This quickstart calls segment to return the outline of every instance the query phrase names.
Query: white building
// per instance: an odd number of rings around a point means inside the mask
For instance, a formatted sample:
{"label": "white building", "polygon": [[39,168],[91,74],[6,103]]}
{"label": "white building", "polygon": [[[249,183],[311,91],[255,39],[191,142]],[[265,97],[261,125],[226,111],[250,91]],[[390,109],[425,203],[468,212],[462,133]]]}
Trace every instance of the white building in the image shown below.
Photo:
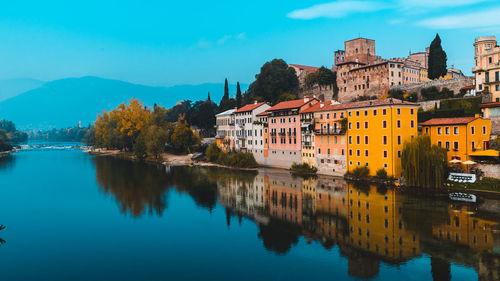
{"label": "white building", "polygon": [[235,117],[234,112],[237,109],[230,109],[216,115],[216,137],[217,145],[222,148],[229,150],[234,149],[235,145]]}
{"label": "white building", "polygon": [[259,103],[255,102],[255,103],[246,105],[242,107],[234,112],[235,118],[235,133],[236,137],[235,144],[235,149],[238,150],[248,151],[250,152],[255,149],[257,144],[260,139],[260,129],[263,127],[253,123],[256,121],[256,116],[270,108],[268,104],[263,102]]}

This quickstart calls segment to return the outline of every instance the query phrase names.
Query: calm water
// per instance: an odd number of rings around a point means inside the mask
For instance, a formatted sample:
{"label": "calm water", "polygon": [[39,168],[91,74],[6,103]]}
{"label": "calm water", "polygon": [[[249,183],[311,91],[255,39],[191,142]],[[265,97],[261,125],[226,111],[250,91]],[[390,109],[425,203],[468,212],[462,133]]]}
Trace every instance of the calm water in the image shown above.
{"label": "calm water", "polygon": [[193,168],[167,168],[104,157],[92,157],[78,150],[33,149],[0,160],[0,224],[7,227],[0,232],[0,280],[355,280],[359,279],[382,280],[499,280],[500,264],[499,201],[490,198],[480,205],[451,204],[446,198],[404,193],[382,187],[351,185],[342,180],[294,178],[285,173],[265,170],[255,173],[238,173],[215,169]]}

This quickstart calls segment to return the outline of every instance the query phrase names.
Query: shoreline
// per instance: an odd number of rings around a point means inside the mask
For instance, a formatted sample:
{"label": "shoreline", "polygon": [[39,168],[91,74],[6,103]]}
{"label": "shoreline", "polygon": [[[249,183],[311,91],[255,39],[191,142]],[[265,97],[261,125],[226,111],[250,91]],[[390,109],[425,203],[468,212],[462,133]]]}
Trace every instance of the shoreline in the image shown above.
{"label": "shoreline", "polygon": [[[196,160],[192,160],[194,154],[180,155],[167,153],[163,153],[161,159],[156,159],[148,158],[140,161],[155,164],[160,164],[166,166],[208,167],[214,167],[232,170],[247,171],[258,171],[262,169],[270,169],[288,173],[294,176],[305,178],[309,176],[297,175],[293,175],[289,169],[279,167],[261,166],[254,168],[238,168],[205,161]],[[413,187],[399,186],[391,179],[367,178],[355,178],[352,176],[346,176],[338,177],[330,175],[316,174],[310,176],[315,177],[342,178],[347,181],[374,184],[381,184],[401,190],[404,189],[409,190],[413,190]],[[463,188],[458,186],[454,186],[446,181],[441,189],[431,189],[434,190],[439,190],[449,192],[473,192],[485,195],[489,195],[500,196],[500,190],[476,189],[472,186],[469,188]],[[124,152],[116,150],[86,150],[85,153],[95,156],[110,156],[135,161],[139,161],[131,152]],[[422,192],[423,191],[429,188],[421,188]]]}

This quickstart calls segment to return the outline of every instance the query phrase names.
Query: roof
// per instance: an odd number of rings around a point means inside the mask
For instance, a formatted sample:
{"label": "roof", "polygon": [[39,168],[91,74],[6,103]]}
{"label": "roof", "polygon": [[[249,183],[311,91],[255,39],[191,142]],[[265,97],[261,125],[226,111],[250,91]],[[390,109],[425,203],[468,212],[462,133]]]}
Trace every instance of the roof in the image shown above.
{"label": "roof", "polygon": [[475,86],[473,85],[468,85],[461,88],[462,89],[466,90],[471,89],[475,89]]}
{"label": "roof", "polygon": [[486,103],[480,104],[480,108],[493,108],[500,107],[500,102],[489,102],[491,103]]}
{"label": "roof", "polygon": [[469,153],[469,156],[484,156],[499,157],[500,153],[499,151],[490,149],[489,150],[477,151]]}
{"label": "roof", "polygon": [[420,125],[425,126],[448,125],[461,125],[468,124],[478,118],[474,117],[456,117],[454,118],[434,118],[426,121],[420,124]]}
{"label": "roof", "polygon": [[229,115],[233,114],[236,109],[230,109],[228,110],[227,110],[218,114],[214,115],[216,116],[220,116]]}
{"label": "roof", "polygon": [[337,66],[348,64],[356,64],[365,65],[365,63],[354,61],[346,61],[338,63],[337,62]]}
{"label": "roof", "polygon": [[312,112],[328,111],[341,110],[346,110],[358,108],[376,107],[380,106],[401,105],[408,105],[417,106],[420,104],[392,98],[388,98],[384,99],[370,100],[354,102],[343,104],[330,104],[323,107],[317,106],[312,107],[304,111],[303,113]]}
{"label": "roof", "polygon": [[307,71],[315,71],[319,69],[319,67],[315,67],[302,65],[295,64],[291,64],[288,66],[296,67],[300,69],[303,69]]}
{"label": "roof", "polygon": [[[302,112],[300,113],[309,113],[323,111],[328,111],[331,106],[334,105],[333,102],[334,101],[324,101],[326,102],[321,102],[314,105],[310,107]],[[339,104],[334,104],[337,105]],[[324,106],[321,106],[322,105]]]}
{"label": "roof", "polygon": [[256,115],[257,117],[266,116],[270,113],[267,111],[265,111]]}
{"label": "roof", "polygon": [[313,100],[314,100],[314,98],[310,98],[306,100],[304,97],[303,99],[299,99],[295,100],[281,102],[268,109],[267,111],[272,111],[288,109],[299,108]]}
{"label": "roof", "polygon": [[233,113],[239,113],[251,111],[265,104],[264,102],[262,102],[258,103],[248,104],[240,108]]}

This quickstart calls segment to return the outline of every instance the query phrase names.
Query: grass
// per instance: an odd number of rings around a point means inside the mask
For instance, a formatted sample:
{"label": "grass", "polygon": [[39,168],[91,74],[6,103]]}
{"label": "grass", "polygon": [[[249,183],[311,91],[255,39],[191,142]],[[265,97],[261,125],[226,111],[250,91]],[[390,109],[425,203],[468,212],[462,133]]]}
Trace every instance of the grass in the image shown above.
{"label": "grass", "polygon": [[496,192],[500,193],[500,179],[499,179],[484,177],[483,179],[474,183],[463,183],[447,182],[451,184],[450,188],[452,189],[464,191],[469,190],[478,190],[485,191]]}

